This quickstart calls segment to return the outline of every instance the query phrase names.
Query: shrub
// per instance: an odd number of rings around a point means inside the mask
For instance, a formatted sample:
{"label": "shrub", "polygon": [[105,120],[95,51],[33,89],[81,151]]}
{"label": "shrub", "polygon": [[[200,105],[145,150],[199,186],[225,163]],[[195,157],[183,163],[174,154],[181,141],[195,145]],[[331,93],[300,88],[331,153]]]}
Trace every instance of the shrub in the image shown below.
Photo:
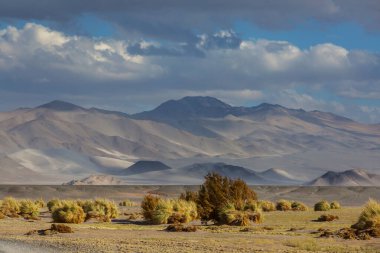
{"label": "shrub", "polygon": [[293,211],[307,211],[308,209],[308,208],[304,203],[295,201],[293,203],[292,201],[291,207]]}
{"label": "shrub", "polygon": [[55,208],[62,207],[63,203],[63,201],[58,199],[53,199],[49,201],[48,200],[47,206],[49,211],[52,212],[53,212]]}
{"label": "shrub", "polygon": [[19,203],[16,199],[10,197],[3,199],[2,204],[0,210],[0,212],[4,215],[13,218],[15,218],[19,217],[20,208],[20,204]]}
{"label": "shrub", "polygon": [[317,202],[314,206],[314,211],[326,211],[330,210],[330,204],[325,200],[321,200],[323,201]]}
{"label": "shrub", "polygon": [[127,207],[131,207],[135,206],[135,203],[128,199],[125,200],[119,203],[119,206]]}
{"label": "shrub", "polygon": [[84,221],[86,216],[82,208],[76,202],[72,201],[64,201],[63,203],[62,201],[62,206],[54,208],[53,209],[52,217],[54,222],[61,223],[73,223],[77,224],[85,222]]}
{"label": "shrub", "polygon": [[250,225],[251,222],[255,223],[259,223],[263,221],[263,216],[260,210],[255,212],[248,210],[249,211],[244,211],[236,210],[233,204],[227,204],[221,211],[220,213],[219,224],[223,224],[239,226],[246,226]]}
{"label": "shrub", "polygon": [[37,220],[40,214],[40,205],[31,200],[24,200],[20,201],[20,212],[19,214],[26,219],[30,219]]}
{"label": "shrub", "polygon": [[5,217],[5,216],[1,211],[0,213],[0,219],[4,219]]}
{"label": "shrub", "polygon": [[257,201],[251,200],[249,201],[248,201],[244,207],[244,211],[249,211],[256,212],[262,209],[259,206]]}
{"label": "shrub", "polygon": [[188,201],[192,201],[196,203],[197,203],[198,199],[198,192],[188,191],[184,192],[186,193],[181,193],[180,197],[178,198],[180,199]]}
{"label": "shrub", "polygon": [[73,233],[73,231],[71,227],[63,224],[52,224],[51,227],[50,231],[55,231],[59,233]]}
{"label": "shrub", "polygon": [[166,229],[166,231],[171,232],[195,232],[197,231],[197,227],[193,225],[189,226],[185,226],[182,224],[170,224]]}
{"label": "shrub", "polygon": [[287,211],[292,210],[292,203],[290,201],[286,200],[279,200],[276,204],[276,210],[281,211]]}
{"label": "shrub", "polygon": [[156,206],[151,215],[151,219],[150,220],[155,224],[167,224],[168,222],[169,217],[173,214],[173,206],[170,200],[166,199],[159,199],[159,200]]}
{"label": "shrub", "polygon": [[39,206],[39,208],[43,208],[47,205],[46,204],[42,198],[41,199],[35,200],[35,204]]}
{"label": "shrub", "polygon": [[334,202],[331,202],[330,207],[330,209],[340,209],[341,207],[340,203],[336,201],[332,201]]}
{"label": "shrub", "polygon": [[153,211],[151,221],[155,224],[178,223],[187,223],[191,221],[196,219],[198,215],[197,212],[197,208],[195,203],[191,201],[187,201],[180,199],[175,200],[165,199],[160,199],[157,205],[155,210]]}
{"label": "shrub", "polygon": [[258,201],[258,205],[262,210],[262,211],[266,212],[275,211],[276,209],[275,205],[274,203],[270,201],[262,200],[263,201]]}
{"label": "shrub", "polygon": [[115,203],[112,201],[104,199],[98,199],[94,200],[88,200],[83,202],[79,202],[78,205],[82,207],[84,212],[86,213],[86,220],[88,220],[92,218],[94,218],[100,221],[106,222],[110,222],[112,218],[117,218],[119,214],[118,209]]}
{"label": "shrub", "polygon": [[155,211],[160,200],[160,198],[152,195],[146,195],[141,203],[141,208],[143,209],[143,213],[144,219],[148,220],[152,220],[153,212]]}
{"label": "shrub", "polygon": [[256,193],[248,187],[244,181],[240,179],[233,180],[227,177],[224,177],[216,173],[210,173],[205,176],[205,181],[201,187],[198,193],[198,199],[197,203],[200,216],[203,221],[213,220],[219,223],[220,219],[220,213],[227,204],[232,204],[236,210],[242,211],[247,203],[252,200],[254,201],[257,200]]}
{"label": "shrub", "polygon": [[364,207],[360,215],[356,224],[352,225],[352,228],[363,230],[365,229],[369,229],[373,228],[380,227],[380,203],[374,200],[370,199]]}
{"label": "shrub", "polygon": [[328,214],[324,214],[320,216],[317,220],[319,222],[328,222],[332,221],[340,219],[339,218],[339,217],[334,215]]}

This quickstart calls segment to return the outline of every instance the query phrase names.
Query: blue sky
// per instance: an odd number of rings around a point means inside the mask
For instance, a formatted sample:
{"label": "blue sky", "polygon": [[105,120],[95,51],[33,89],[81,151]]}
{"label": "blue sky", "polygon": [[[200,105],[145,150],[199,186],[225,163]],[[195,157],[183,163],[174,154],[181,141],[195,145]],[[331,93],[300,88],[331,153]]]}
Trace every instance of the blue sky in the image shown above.
{"label": "blue sky", "polygon": [[354,1],[332,0],[310,1],[289,0],[276,2],[262,1],[197,1],[156,1],[84,0],[76,3],[58,0],[46,1],[0,0],[0,95],[0,110],[8,110],[25,106],[34,106],[55,99],[65,100],[85,106],[94,106],[131,113],[152,108],[168,99],[177,99],[189,95],[205,95],[214,96],[234,105],[254,105],[264,102],[280,104],[293,108],[329,111],[368,123],[380,123],[380,17],[378,11],[380,4],[373,1]]}

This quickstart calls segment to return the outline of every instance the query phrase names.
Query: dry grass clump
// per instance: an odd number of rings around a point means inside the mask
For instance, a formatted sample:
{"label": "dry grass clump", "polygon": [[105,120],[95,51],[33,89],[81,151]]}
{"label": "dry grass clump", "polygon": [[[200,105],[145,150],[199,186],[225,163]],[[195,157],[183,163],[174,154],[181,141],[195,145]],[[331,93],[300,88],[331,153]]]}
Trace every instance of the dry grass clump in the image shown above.
{"label": "dry grass clump", "polygon": [[83,223],[85,219],[86,215],[81,206],[78,205],[77,202],[73,201],[62,201],[62,206],[51,209],[53,210],[52,217],[54,222],[61,223],[72,223],[76,224]]}
{"label": "dry grass clump", "polygon": [[221,211],[219,214],[220,215],[219,222],[220,224],[224,224],[238,226],[248,226],[252,223],[261,223],[263,220],[263,216],[260,210],[258,210],[258,209],[254,211],[247,209],[245,211],[237,210],[236,209],[233,204],[227,204]]}
{"label": "dry grass clump", "polygon": [[11,197],[7,197],[2,201],[2,205],[1,206],[0,211],[3,215],[11,218],[15,218],[19,217],[20,209],[20,203],[15,199]]}
{"label": "dry grass clump", "polygon": [[291,209],[294,211],[307,211],[308,209],[308,208],[304,203],[296,201],[293,201],[291,204]]}
{"label": "dry grass clump", "polygon": [[143,215],[144,219],[148,220],[152,220],[153,214],[154,210],[155,211],[160,200],[160,198],[149,194],[149,195],[144,196],[144,198],[141,203],[141,207],[143,211]]}
{"label": "dry grass clump", "polygon": [[118,208],[116,204],[112,201],[105,199],[97,199],[95,200],[77,201],[77,204],[83,208],[83,210],[86,214],[86,220],[92,219],[92,218],[105,222],[110,222],[112,218],[117,218],[119,214]]}
{"label": "dry grass clump", "polygon": [[270,201],[262,200],[261,200],[257,202],[258,204],[258,206],[262,211],[267,212],[275,211],[276,209],[276,207],[274,203]]}
{"label": "dry grass clump", "polygon": [[73,233],[73,231],[71,227],[63,224],[52,224],[50,230],[55,231],[59,233]]}
{"label": "dry grass clump", "polygon": [[0,219],[4,219],[5,217],[5,216],[1,211],[0,213]]}
{"label": "dry grass clump", "polygon": [[166,231],[171,232],[195,232],[197,231],[197,227],[193,225],[187,226],[182,225],[184,224],[170,224],[166,229]]}
{"label": "dry grass clump", "polygon": [[330,209],[340,209],[341,207],[340,203],[336,201],[334,201],[330,203]]}
{"label": "dry grass clump", "polygon": [[58,199],[53,199],[49,201],[48,200],[47,206],[49,211],[52,212],[53,212],[55,208],[58,208],[63,206],[63,201]]}
{"label": "dry grass clump", "polygon": [[330,210],[330,206],[329,202],[325,201],[327,200],[323,200],[318,202],[314,205],[314,211],[326,211]]}
{"label": "dry grass clump", "polygon": [[119,206],[126,207],[132,207],[136,205],[135,203],[128,199],[125,200],[119,203]]}
{"label": "dry grass clump", "polygon": [[376,228],[380,228],[380,203],[374,200],[370,199],[364,207],[363,210],[359,216],[358,222],[351,227],[359,230]]}
{"label": "dry grass clump", "polygon": [[287,211],[292,210],[292,203],[290,201],[286,200],[279,200],[276,204],[276,210],[281,211]]}
{"label": "dry grass clump", "polygon": [[28,200],[24,200],[20,201],[20,210],[19,214],[26,219],[36,220],[39,219],[40,211],[40,205],[35,202],[36,201]]}
{"label": "dry grass clump", "polygon": [[320,216],[316,221],[321,222],[330,222],[336,220],[340,219],[339,218],[338,216],[329,214],[324,214]]}
{"label": "dry grass clump", "polygon": [[40,206],[38,207],[40,208],[44,208],[46,205],[45,201],[41,198],[39,199],[34,201],[36,205]]}
{"label": "dry grass clump", "polygon": [[152,212],[150,221],[155,224],[180,223],[187,223],[192,221],[196,219],[198,215],[197,211],[197,207],[195,203],[191,201],[187,201],[180,199],[159,199],[157,204],[155,208]]}

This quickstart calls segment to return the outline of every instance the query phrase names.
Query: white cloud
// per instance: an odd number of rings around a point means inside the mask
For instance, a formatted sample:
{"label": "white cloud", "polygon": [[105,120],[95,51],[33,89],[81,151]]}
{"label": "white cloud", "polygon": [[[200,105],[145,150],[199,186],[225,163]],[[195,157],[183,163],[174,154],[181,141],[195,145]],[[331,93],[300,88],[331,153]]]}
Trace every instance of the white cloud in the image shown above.
{"label": "white cloud", "polygon": [[[105,80],[127,80],[142,79],[147,77],[152,78],[162,73],[162,67],[150,64],[148,59],[146,59],[141,56],[131,56],[126,51],[126,42],[113,40],[105,41],[99,41],[90,38],[74,36],[68,36],[64,34],[33,23],[28,23],[21,29],[10,27],[0,31],[0,71],[9,70],[10,79],[21,79],[19,81],[50,80],[53,84],[56,80],[60,82],[61,75],[55,76],[59,72],[63,72],[68,79],[75,76],[76,78],[94,80],[100,79]],[[15,71],[19,72],[17,78],[15,78]],[[23,80],[22,77],[27,77],[27,80]]]}
{"label": "white cloud", "polygon": [[[283,104],[287,106],[309,109],[317,109],[345,113],[349,113],[345,105],[332,101],[324,101],[312,95],[314,90],[321,90],[347,99],[354,98],[379,98],[380,90],[380,56],[369,52],[348,50],[340,46],[327,43],[316,45],[307,49],[302,49],[286,41],[258,40],[240,40],[233,31],[223,31],[209,35],[200,35],[201,43],[181,54],[174,54],[165,49],[165,43],[141,40],[139,45],[143,49],[155,48],[154,53],[145,55],[131,55],[126,49],[137,41],[109,39],[97,39],[80,36],[73,36],[39,25],[30,23],[21,28],[10,27],[0,30],[0,92],[46,95],[46,100],[63,96],[85,96],[103,101],[108,98],[110,106],[115,105],[115,97],[129,98],[143,94],[146,100],[140,103],[155,105],[158,97],[176,98],[188,95],[205,95],[214,96],[236,105],[262,100],[268,98],[267,102]],[[190,43],[185,41],[178,44],[179,49]],[[198,49],[196,58],[191,53],[194,48]],[[298,93],[294,91],[303,89],[304,93]],[[378,115],[373,110],[366,112]],[[271,91],[274,96],[267,96]]]}

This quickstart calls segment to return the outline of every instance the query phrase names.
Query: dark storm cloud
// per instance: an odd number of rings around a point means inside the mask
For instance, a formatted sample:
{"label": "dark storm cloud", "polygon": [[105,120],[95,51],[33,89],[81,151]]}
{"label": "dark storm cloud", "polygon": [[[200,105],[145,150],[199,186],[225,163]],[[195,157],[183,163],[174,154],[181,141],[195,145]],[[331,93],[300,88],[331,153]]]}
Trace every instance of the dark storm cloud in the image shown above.
{"label": "dark storm cloud", "polygon": [[262,27],[273,29],[287,29],[306,21],[315,20],[327,23],[348,21],[356,22],[369,29],[380,30],[380,2],[376,0],[364,0],[360,1],[352,0],[292,0],[282,1],[268,0],[264,1],[246,0],[225,0],[213,1],[195,0],[191,1],[179,0],[89,0],[74,1],[53,0],[0,0],[0,18],[48,20],[60,22],[64,22],[85,13],[93,13],[116,24],[121,28],[149,35],[174,39],[179,38],[189,40],[190,38],[195,40],[194,29],[206,30],[214,29],[216,25],[223,29],[231,26],[237,19],[252,22]]}

